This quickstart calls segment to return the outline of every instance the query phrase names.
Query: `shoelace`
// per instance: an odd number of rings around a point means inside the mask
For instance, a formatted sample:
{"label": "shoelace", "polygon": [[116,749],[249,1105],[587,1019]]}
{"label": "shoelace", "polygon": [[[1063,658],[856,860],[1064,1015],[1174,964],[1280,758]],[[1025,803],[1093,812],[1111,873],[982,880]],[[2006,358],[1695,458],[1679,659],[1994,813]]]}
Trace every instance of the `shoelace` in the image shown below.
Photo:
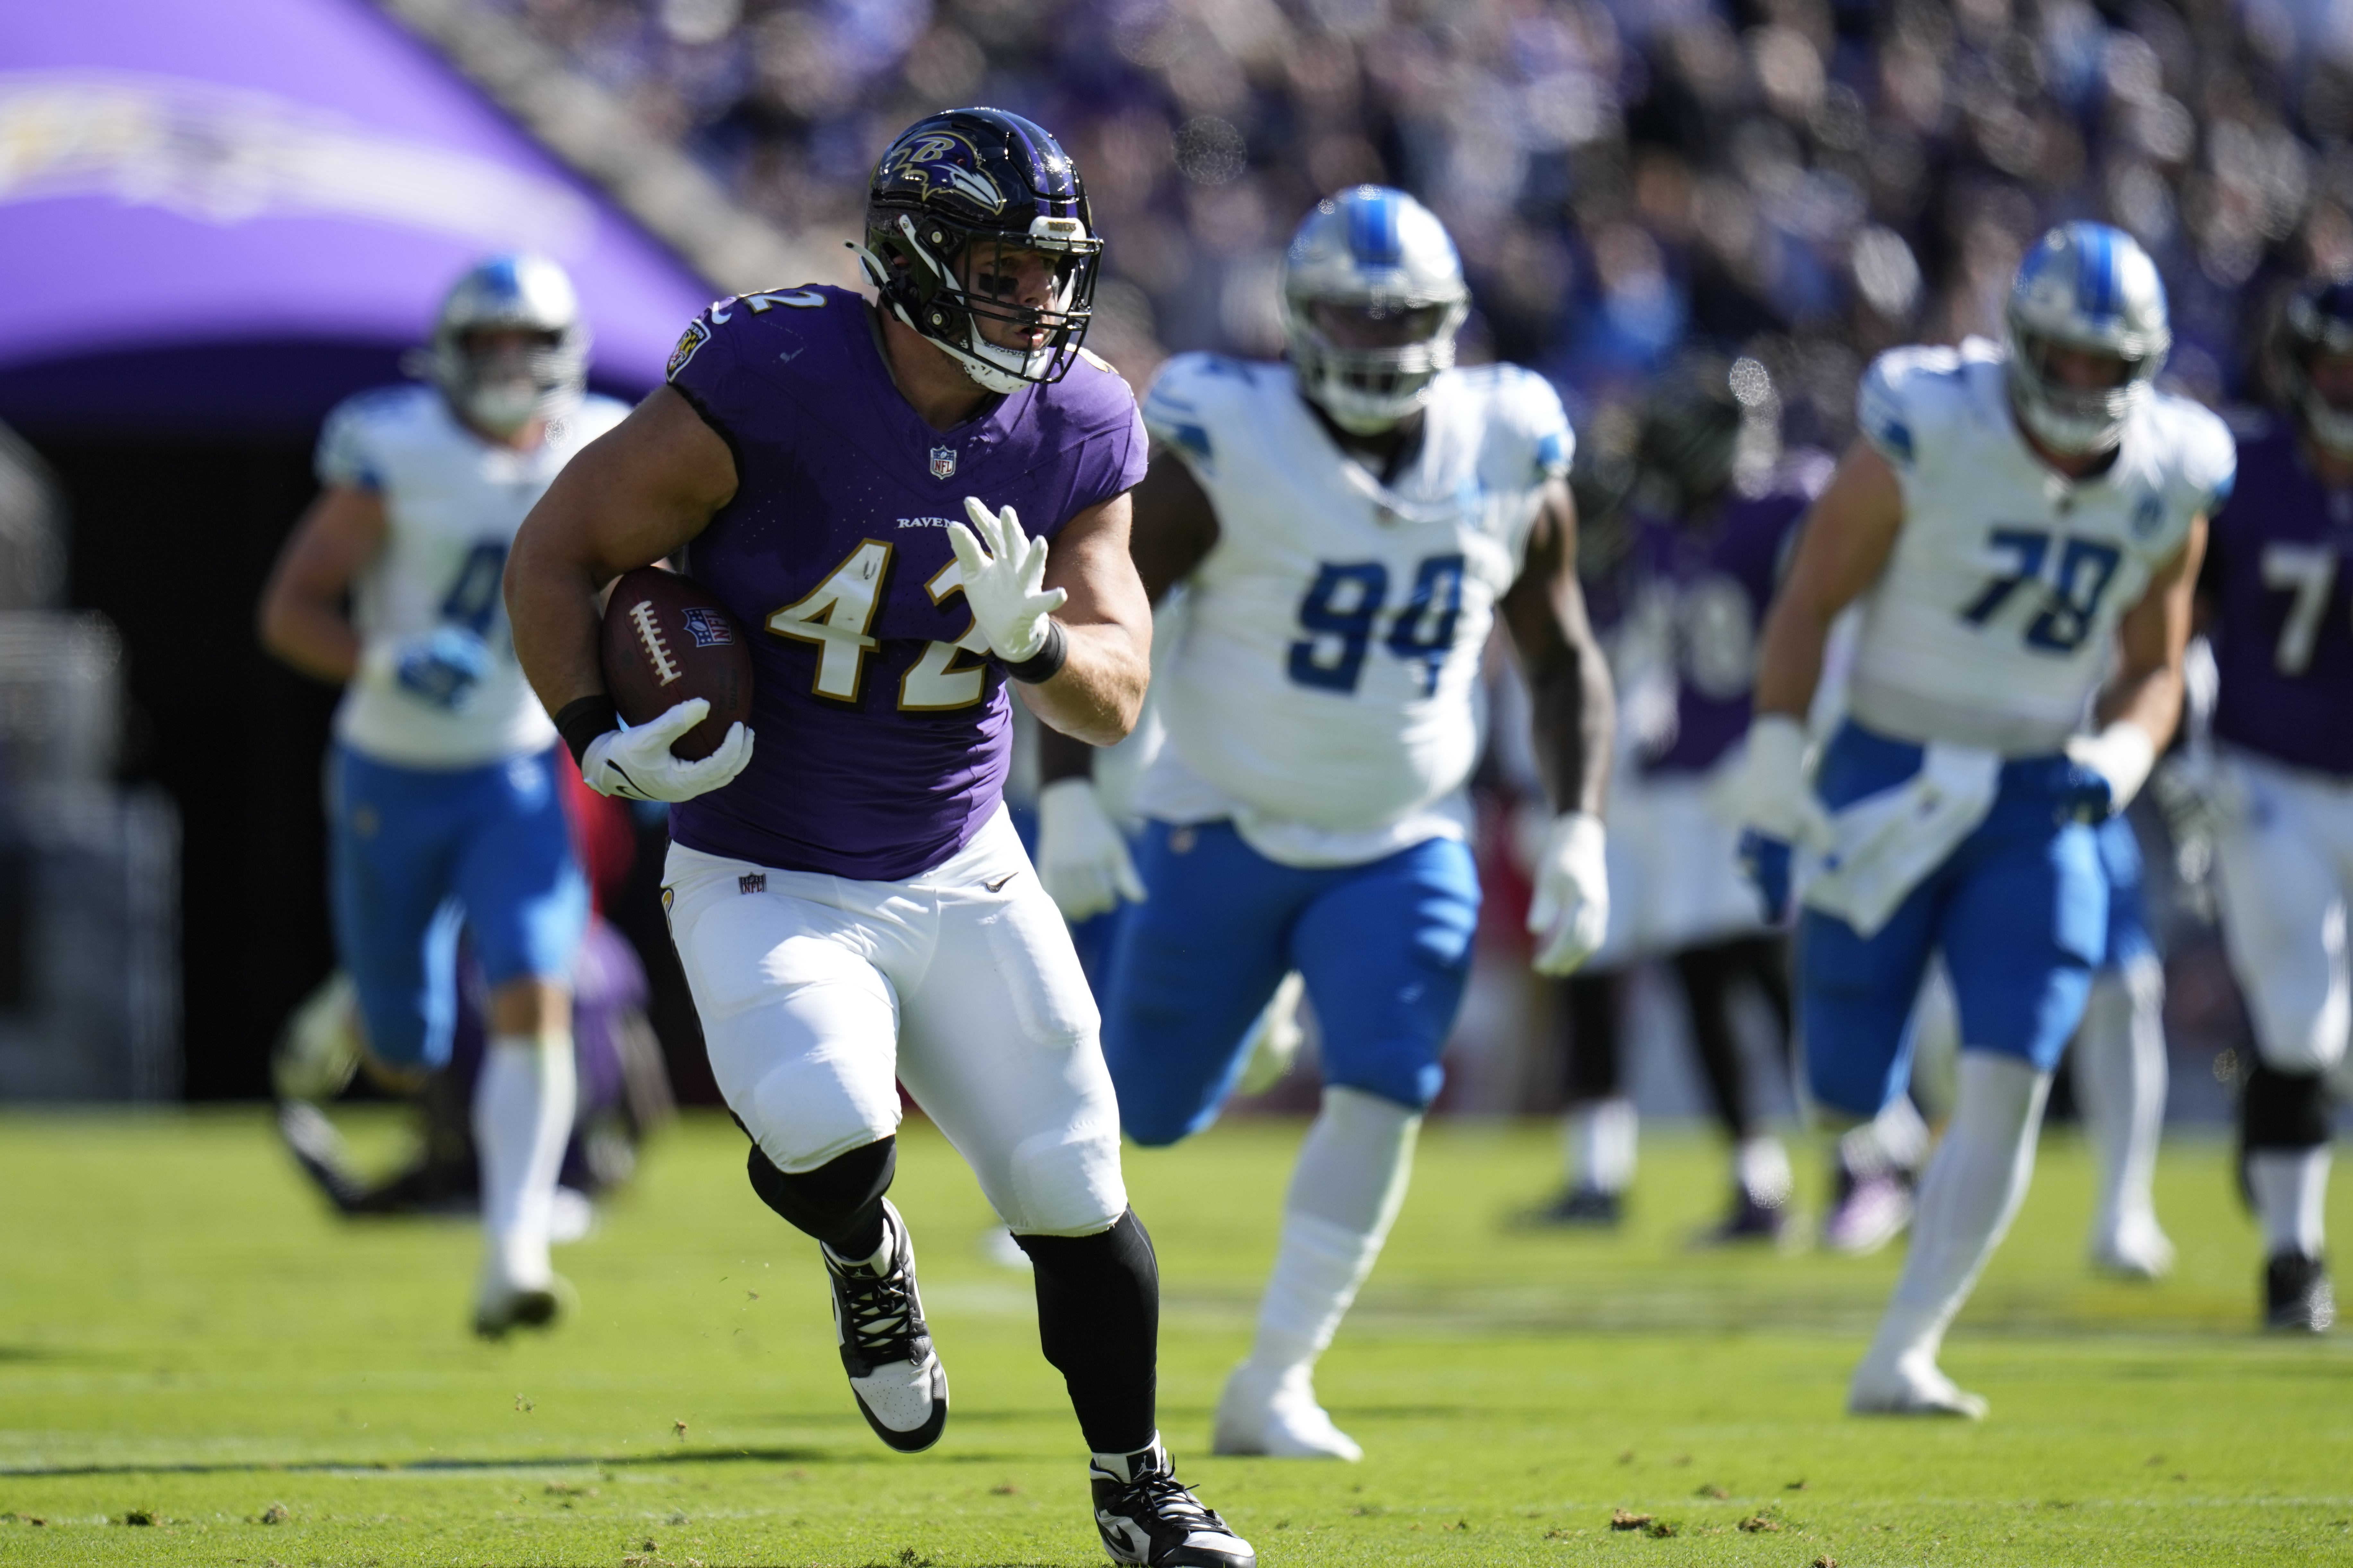
{"label": "shoelace", "polygon": [[1143,1512],[1153,1519],[1194,1527],[1203,1523],[1222,1531],[1228,1530],[1219,1515],[1201,1502],[1175,1477],[1172,1469],[1148,1473],[1126,1484],[1116,1496],[1111,1511],[1121,1513]]}
{"label": "shoelace", "polygon": [[913,1359],[909,1348],[913,1337],[914,1311],[903,1272],[894,1268],[891,1272],[862,1280],[845,1269],[840,1273],[852,1351],[877,1363]]}

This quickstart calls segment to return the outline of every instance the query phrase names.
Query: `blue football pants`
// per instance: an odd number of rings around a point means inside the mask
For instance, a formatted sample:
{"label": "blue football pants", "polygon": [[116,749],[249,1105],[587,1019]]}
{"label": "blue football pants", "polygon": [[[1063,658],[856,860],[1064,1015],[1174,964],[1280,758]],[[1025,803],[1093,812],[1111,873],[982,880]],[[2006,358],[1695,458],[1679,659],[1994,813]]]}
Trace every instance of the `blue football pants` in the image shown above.
{"label": "blue football pants", "polygon": [[1429,840],[1369,864],[1334,868],[1290,868],[1258,854],[1228,822],[1178,826],[1148,824],[1136,857],[1148,900],[1121,911],[1113,942],[1102,1039],[1127,1133],[1147,1147],[1172,1143],[1210,1124],[1245,1064],[1245,1035],[1287,970],[1302,971],[1321,1031],[1324,1082],[1354,1088],[1418,1110],[1434,1100],[1443,1080],[1440,1059],[1467,983],[1481,894],[1470,849],[1456,840]]}
{"label": "blue football pants", "polygon": [[555,750],[473,769],[426,770],[385,765],[339,744],[329,763],[332,899],[339,957],[355,982],[371,1055],[391,1068],[436,1069],[449,1059],[456,1009],[455,955],[461,926],[491,989],[524,976],[567,984],[588,916],[588,890],[575,860],[559,793]]}

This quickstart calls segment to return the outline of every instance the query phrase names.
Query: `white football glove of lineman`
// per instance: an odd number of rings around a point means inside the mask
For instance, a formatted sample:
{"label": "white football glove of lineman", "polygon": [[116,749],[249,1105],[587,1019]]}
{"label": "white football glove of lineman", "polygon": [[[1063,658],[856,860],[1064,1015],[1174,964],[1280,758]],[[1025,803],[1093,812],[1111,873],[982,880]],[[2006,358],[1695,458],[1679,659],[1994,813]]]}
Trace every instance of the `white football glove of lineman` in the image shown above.
{"label": "white football glove of lineman", "polygon": [[1830,816],[1813,792],[1803,769],[1808,740],[1801,722],[1787,715],[1767,713],[1756,717],[1747,733],[1745,751],[1729,800],[1739,821],[1767,839],[1819,850],[1827,849],[1834,842]]}
{"label": "white football glove of lineman", "polygon": [[1599,947],[1607,931],[1609,907],[1605,832],[1601,819],[1587,812],[1574,811],[1561,814],[1550,825],[1534,869],[1535,887],[1527,919],[1528,931],[1539,940],[1532,963],[1537,973],[1557,977],[1572,973]]}
{"label": "white football glove of lineman", "polygon": [[673,755],[671,743],[710,714],[709,700],[698,698],[680,703],[643,725],[605,732],[588,745],[582,758],[583,779],[601,795],[639,801],[680,803],[723,786],[738,775],[749,763],[753,748],[753,733],[740,721],[733,725],[718,748],[707,758],[690,762]]}
{"label": "white football glove of lineman", "polygon": [[1071,776],[1045,784],[1038,797],[1039,831],[1036,861],[1039,881],[1069,921],[1076,923],[1115,908],[1122,900],[1141,903],[1146,897],[1124,838],[1103,805],[1092,779]]}
{"label": "white football glove of lineman", "polygon": [[1006,662],[1018,664],[1038,655],[1047,644],[1047,617],[1068,600],[1064,589],[1042,590],[1042,578],[1048,556],[1047,541],[1027,537],[1012,507],[993,514],[977,498],[966,497],[965,504],[974,530],[952,521],[948,525],[948,538],[963,574],[965,597],[993,654]]}

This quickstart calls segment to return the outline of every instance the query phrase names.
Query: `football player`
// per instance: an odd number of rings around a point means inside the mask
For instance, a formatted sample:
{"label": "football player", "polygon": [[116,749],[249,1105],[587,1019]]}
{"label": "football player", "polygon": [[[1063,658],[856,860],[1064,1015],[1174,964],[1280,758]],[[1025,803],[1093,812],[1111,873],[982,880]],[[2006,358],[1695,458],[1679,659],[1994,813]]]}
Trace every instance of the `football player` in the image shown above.
{"label": "football player", "polygon": [[[1251,1550],[1176,1480],[1155,1425],[1157,1266],[1121,1182],[1118,1106],[1097,1045],[1098,1016],[1061,918],[1033,873],[1003,805],[1013,689],[1044,724],[1107,744],[1133,726],[1147,677],[1150,612],[1128,560],[1129,490],[1145,472],[1145,434],[1127,384],[1082,348],[1102,248],[1076,168],[1050,133],[1012,113],[965,109],[923,119],[892,142],[871,176],[861,259],[877,296],[813,286],[722,300],[689,326],[660,388],[557,483],[523,529],[508,578],[520,655],[596,788],[673,804],[663,898],[721,1090],[751,1137],[750,1184],[762,1201],[821,1244],[850,1389],[873,1432],[902,1452],[935,1444],[948,1417],[948,1383],[923,1318],[909,1229],[890,1201],[902,1084],[965,1157],[1034,1267],[1042,1349],[1064,1377],[1090,1448],[1097,1527],[1114,1562],[1240,1568]],[[704,761],[681,762],[669,744],[709,710],[698,698],[640,727],[622,728],[599,671],[597,589],[619,572],[674,556],[753,633],[754,715]]]}
{"label": "football player", "polygon": [[[1744,987],[1762,997],[1786,1040],[1790,1009],[1785,942],[1759,918],[1755,893],[1736,868],[1737,825],[1718,800],[1746,728],[1757,631],[1794,532],[1828,462],[1789,463],[1755,495],[1734,490],[1736,461],[1744,435],[1765,421],[1772,392],[1762,364],[1699,353],[1660,376],[1642,400],[1634,452],[1639,475],[1628,501],[1633,525],[1614,667],[1621,690],[1619,773],[1611,795],[1609,930],[1594,968],[1663,955],[1683,991],[1703,1074],[1733,1152],[1732,1202],[1705,1241],[1778,1238],[1793,1184],[1784,1146],[1759,1123],[1734,1029],[1734,1000]],[[1611,997],[1585,973],[1564,984],[1561,1013],[1574,1017],[1573,1079],[1609,1090],[1581,1097],[1570,1112],[1571,1184],[1541,1217],[1563,1223],[1613,1223],[1633,1163],[1634,1112],[1617,1082],[1617,1033]]]}
{"label": "football player", "polygon": [[2248,1005],[2258,1053],[2242,1094],[2245,1181],[2264,1234],[2264,1321],[2274,1329],[2321,1331],[2336,1313],[2322,1243],[2332,1114],[2327,1078],[2343,1060],[2353,1006],[2347,946],[2348,894],[2353,884],[2353,617],[2346,563],[2353,530],[2353,278],[2307,284],[2288,301],[2274,349],[2288,416],[2240,447],[2244,482],[2219,518],[2201,595],[2220,676],[2212,723],[2217,754],[2215,858],[2224,942]]}
{"label": "football player", "polygon": [[510,640],[499,585],[522,519],[575,453],[624,416],[620,404],[584,394],[589,333],[569,279],[551,260],[501,255],[469,269],[448,292],[417,366],[430,383],[364,393],[334,409],[321,434],[316,468],[323,489],[284,546],[261,599],[259,633],[270,652],[308,675],[344,683],[329,777],[332,913],[339,957],[355,983],[369,1061],[383,1080],[413,1089],[449,1058],[456,995],[455,951],[461,920],[489,984],[489,1044],[472,1103],[487,1243],[473,1324],[485,1337],[552,1321],[560,1303],[547,1249],[558,1170],[574,1122],[575,1090],[569,984],[589,904],[562,805],[554,730],[521,673]]}
{"label": "football player", "polygon": [[[1161,657],[1157,702],[1167,737],[1133,797],[1146,824],[1134,870],[1146,897],[1123,913],[1112,963],[1103,1039],[1127,1131],[1146,1147],[1173,1143],[1210,1123],[1244,1067],[1250,1026],[1290,969],[1300,971],[1322,1030],[1324,1097],[1294,1172],[1253,1349],[1223,1390],[1213,1433],[1218,1453],[1357,1458],[1361,1451],[1316,1403],[1312,1369],[1373,1264],[1402,1201],[1421,1114],[1440,1087],[1440,1056],[1468,977],[1479,900],[1463,789],[1480,746],[1474,694],[1482,652],[1499,611],[1525,663],[1556,815],[1545,839],[1530,919],[1542,973],[1572,970],[1601,940],[1607,891],[1599,805],[1610,722],[1608,677],[1581,608],[1567,475],[1573,439],[1555,392],[1535,375],[1510,366],[1453,369],[1453,340],[1470,304],[1455,248],[1437,217],[1400,191],[1365,185],[1319,204],[1289,246],[1281,277],[1288,363],[1183,354],[1163,368],[1145,404],[1158,452],[1136,499],[1135,553],[1148,594],[1185,585],[1183,626]],[[1092,806],[1085,748],[1059,744],[1041,761],[1066,807],[1041,816],[1041,832],[1060,834]],[[1114,831],[1085,834],[1108,858],[1124,854]]]}
{"label": "football player", "polygon": [[[1813,1101],[1831,1114],[1869,1119],[1903,1089],[1909,1063],[1908,1019],[1931,952],[1941,953],[1956,996],[1961,1043],[1951,1123],[1926,1173],[1904,1275],[1848,1395],[1853,1412],[1982,1415],[1986,1402],[1955,1385],[1936,1366],[1943,1334],[2024,1195],[2052,1068],[2078,1022],[2105,948],[2108,892],[2092,826],[2128,803],[2177,725],[2191,602],[2209,514],[2228,491],[2235,463],[2229,432],[2211,412],[2153,387],[2171,339],[2156,267],[2130,237],[2105,226],[2073,222],[2047,234],[2023,259],[2006,303],[2007,344],[1895,350],[1875,361],[1861,383],[1858,439],[1814,507],[1766,627],[1742,792],[1762,882],[1785,881],[1790,844],[1809,854],[1796,990]],[[1863,608],[1843,723],[1809,777],[1802,725],[1833,617],[1858,600]]]}

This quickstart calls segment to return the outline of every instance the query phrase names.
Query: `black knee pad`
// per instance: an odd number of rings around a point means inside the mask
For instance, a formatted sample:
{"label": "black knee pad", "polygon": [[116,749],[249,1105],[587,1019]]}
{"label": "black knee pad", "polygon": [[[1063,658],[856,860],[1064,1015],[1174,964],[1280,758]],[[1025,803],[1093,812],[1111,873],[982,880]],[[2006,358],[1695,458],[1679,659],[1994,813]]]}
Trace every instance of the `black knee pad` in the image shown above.
{"label": "black knee pad", "polygon": [[2281,1073],[2257,1059],[2246,1081],[2242,1102],[2242,1143],[2247,1150],[2305,1150],[2327,1144],[2331,1140],[2328,1094],[2323,1075]]}
{"label": "black knee pad", "polygon": [[881,1201],[895,1175],[895,1137],[887,1137],[839,1156],[813,1171],[792,1175],[777,1168],[755,1142],[748,1152],[747,1171],[754,1194],[787,1222],[848,1258],[869,1257],[881,1244]]}
{"label": "black knee pad", "polygon": [[1129,1452],[1149,1442],[1155,1428],[1158,1296],[1156,1258],[1145,1229],[1131,1208],[1108,1230],[1086,1237],[1017,1236],[1016,1240],[1032,1261],[1042,1351],[1048,1362],[1061,1372],[1090,1448],[1098,1452]]}

